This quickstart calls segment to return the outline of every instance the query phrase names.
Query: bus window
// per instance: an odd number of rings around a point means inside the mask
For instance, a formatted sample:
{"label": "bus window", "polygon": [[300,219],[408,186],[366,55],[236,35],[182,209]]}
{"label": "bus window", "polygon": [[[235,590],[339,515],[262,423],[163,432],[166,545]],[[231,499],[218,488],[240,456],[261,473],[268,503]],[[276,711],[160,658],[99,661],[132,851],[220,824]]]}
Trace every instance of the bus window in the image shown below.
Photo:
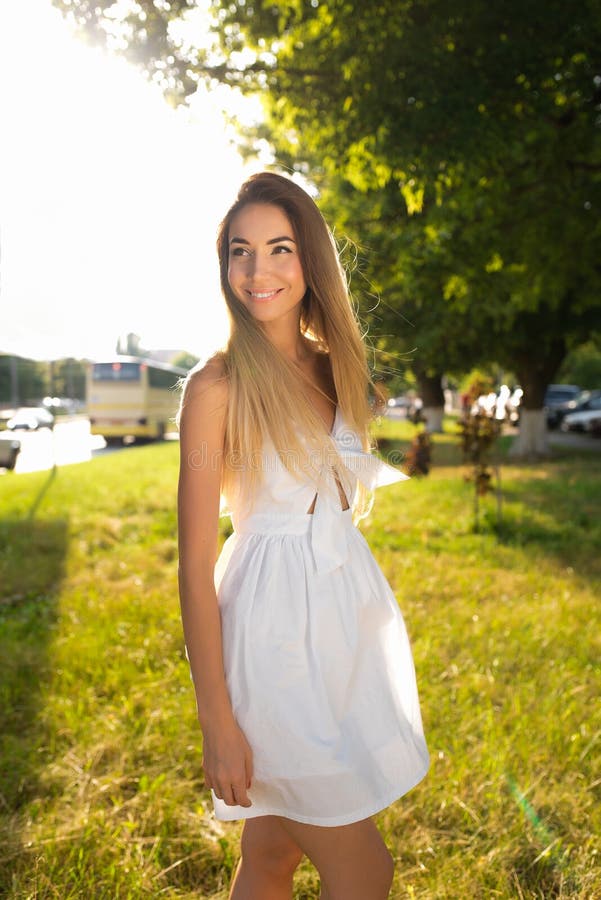
{"label": "bus window", "polygon": [[111,363],[97,363],[93,365],[92,378],[93,382],[121,381],[135,382],[140,380],[140,363],[134,362],[115,362]]}

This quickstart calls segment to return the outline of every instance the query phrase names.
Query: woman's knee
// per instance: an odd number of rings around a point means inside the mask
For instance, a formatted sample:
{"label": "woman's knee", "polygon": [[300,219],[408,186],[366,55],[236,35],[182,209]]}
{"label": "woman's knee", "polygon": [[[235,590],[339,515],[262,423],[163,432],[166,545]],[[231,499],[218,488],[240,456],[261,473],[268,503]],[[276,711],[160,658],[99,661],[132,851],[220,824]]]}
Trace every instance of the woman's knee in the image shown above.
{"label": "woman's knee", "polygon": [[241,852],[244,863],[252,867],[273,875],[285,876],[292,875],[302,859],[303,853],[296,843],[279,826],[257,820],[249,820],[245,822],[241,840]]}
{"label": "woman's knee", "polygon": [[375,828],[366,835],[366,840],[351,856],[347,855],[343,862],[332,855],[320,871],[322,882],[326,888],[325,897],[329,900],[385,900],[389,897],[394,875],[395,862],[381,836],[375,832]]}

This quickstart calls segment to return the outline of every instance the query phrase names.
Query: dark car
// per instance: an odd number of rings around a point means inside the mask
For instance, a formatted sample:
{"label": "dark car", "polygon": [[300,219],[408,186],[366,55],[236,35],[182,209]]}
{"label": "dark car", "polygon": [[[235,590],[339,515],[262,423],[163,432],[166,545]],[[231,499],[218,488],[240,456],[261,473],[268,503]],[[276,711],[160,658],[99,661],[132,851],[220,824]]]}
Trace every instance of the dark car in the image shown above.
{"label": "dark car", "polygon": [[569,411],[568,403],[575,400],[581,393],[581,388],[575,385],[559,384],[552,384],[547,387],[544,400],[544,406],[547,426],[551,429],[556,428],[560,425],[564,415]]}

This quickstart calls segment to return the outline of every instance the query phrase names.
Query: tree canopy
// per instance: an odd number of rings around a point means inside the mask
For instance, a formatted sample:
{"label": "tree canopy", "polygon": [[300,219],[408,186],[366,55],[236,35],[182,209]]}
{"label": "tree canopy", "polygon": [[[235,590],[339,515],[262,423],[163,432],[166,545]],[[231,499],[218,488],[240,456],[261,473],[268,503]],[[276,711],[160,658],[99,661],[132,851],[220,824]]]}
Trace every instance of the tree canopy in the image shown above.
{"label": "tree canopy", "polygon": [[[317,185],[330,220],[359,244],[363,282],[369,289],[361,309],[382,349],[412,350],[416,367],[439,373],[493,359],[517,372],[525,391],[526,407],[540,407],[546,383],[553,378],[571,345],[587,338],[598,316],[601,287],[601,140],[601,6],[591,0],[574,5],[558,0],[495,3],[462,0],[450,5],[440,0],[295,0],[285,3],[238,0],[210,2],[219,48],[197,46],[180,24],[198,13],[194,0],[142,0],[119,6],[130,11],[117,23],[114,4],[97,0],[54,0],[95,37],[120,43],[131,58],[142,62],[173,96],[185,97],[200,79],[217,79],[262,94],[266,121],[248,141],[267,136],[281,165],[303,172]],[[383,298],[370,313],[373,293]]]}
{"label": "tree canopy", "polygon": [[[600,263],[601,148],[599,138],[601,99],[601,13],[597,5],[584,3],[577,9],[560,2],[455,3],[414,0],[402,3],[323,2],[282,6],[230,3],[220,32],[225,53],[238,53],[243,41],[265,65],[260,79],[252,72],[249,78],[269,89],[264,95],[271,140],[280,158],[326,184],[338,183],[327,195],[338,221],[345,218],[350,199],[339,183],[345,180],[362,198],[353,207],[389,211],[388,220],[396,221],[398,252],[386,253],[381,282],[391,300],[403,292],[392,286],[412,284],[417,302],[437,305],[434,328],[446,322],[447,353],[461,349],[467,316],[478,339],[472,353],[475,362],[480,349],[519,371],[532,405],[540,405],[545,382],[557,371],[570,340],[586,337],[599,307]],[[378,249],[391,246],[378,221],[362,232],[360,215],[353,235]],[[431,327],[421,334],[423,346],[430,345]],[[460,326],[457,341],[449,315]]]}

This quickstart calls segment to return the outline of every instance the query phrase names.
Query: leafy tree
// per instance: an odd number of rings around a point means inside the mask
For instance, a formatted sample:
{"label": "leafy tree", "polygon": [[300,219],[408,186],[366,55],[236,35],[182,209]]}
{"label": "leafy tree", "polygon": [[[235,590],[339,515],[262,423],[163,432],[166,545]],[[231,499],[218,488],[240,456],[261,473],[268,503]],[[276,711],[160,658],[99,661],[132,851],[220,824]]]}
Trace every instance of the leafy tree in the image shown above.
{"label": "leafy tree", "polygon": [[[212,2],[222,53],[191,47],[174,23],[193,14],[193,3],[137,1],[120,24],[105,15],[111,3],[57,0],[98,36],[118,27],[131,59],[143,60],[154,78],[164,78],[171,95],[189,93],[198,77],[216,78],[263,94],[266,113],[266,126],[255,135],[268,137],[282,163],[310,175],[324,193],[335,220],[344,224],[349,206],[357,215],[353,224],[382,266],[374,276],[389,307],[404,315],[411,297],[421,367],[429,377],[452,368],[457,357],[468,367],[486,356],[516,371],[525,391],[520,450],[546,450],[541,406],[546,384],[555,377],[570,347],[587,339],[598,311],[601,275],[598,253],[601,234],[601,151],[599,133],[601,98],[601,6],[588,0],[575,6],[559,0],[493,3],[461,0],[450,6],[442,0],[382,0],[366,3],[355,0],[295,0],[285,3]],[[404,327],[382,316],[382,306],[374,312],[400,349],[406,350]]]}
{"label": "leafy tree", "polygon": [[47,392],[52,396],[80,400],[85,400],[86,392],[86,382],[87,362],[70,357],[54,361],[48,364],[48,372],[46,384]]}
{"label": "leafy tree", "polygon": [[[430,430],[441,429],[444,400],[442,385],[443,374],[460,374],[465,370],[466,360],[488,360],[494,348],[487,336],[482,313],[466,305],[461,308],[446,301],[447,281],[454,270],[453,241],[449,240],[435,208],[426,206],[418,213],[399,208],[399,188],[391,182],[384,188],[360,192],[335,178],[333,184],[322,193],[321,205],[333,220],[358,243],[359,277],[353,275],[353,284],[359,286],[360,315],[368,324],[375,350],[375,369],[385,376],[394,373],[399,361],[410,365],[424,404],[424,413]],[[368,235],[369,244],[361,243],[361,235]]]}
{"label": "leafy tree", "polygon": [[152,79],[161,86],[169,100],[175,103],[195,91],[198,84],[198,71],[205,57],[196,47],[190,47],[174,35],[173,25],[195,11],[197,0],[145,0],[117,3],[113,0],[53,0],[53,5],[60,9],[71,23],[75,25],[91,44],[105,46],[124,55],[129,61],[147,71]]}
{"label": "leafy tree", "polygon": [[583,389],[601,389],[601,341],[592,339],[587,342],[574,348],[565,359],[558,376],[561,382],[579,385]]}
{"label": "leafy tree", "polygon": [[[598,261],[599,217],[592,213],[601,203],[601,155],[597,120],[601,93],[598,52],[601,18],[598,8],[584,4],[577,11],[558,3],[455,4],[450,16],[445,4],[421,1],[405,4],[377,4],[321,3],[311,12],[306,5],[275,25],[264,6],[258,15],[240,4],[228,22],[240,21],[260,60],[262,42],[278,39],[277,62],[264,72],[271,91],[266,100],[273,143],[289,161],[322,161],[323,177],[342,176],[361,194],[397,188],[399,220],[405,211],[421,220],[424,241],[418,238],[417,246],[443,241],[435,256],[441,263],[442,293],[451,312],[477,317],[481,350],[516,371],[524,388],[525,426],[536,420],[523,450],[544,450],[542,404],[546,385],[555,376],[571,342],[585,338],[598,312],[601,268]],[[394,275],[413,269],[414,241],[408,254],[398,256]],[[446,330],[447,352],[439,357],[447,369],[450,351],[458,349],[456,330]],[[223,30],[225,47],[234,50],[239,41],[236,31]],[[435,328],[450,321],[438,303]],[[482,354],[473,346],[470,363]]]}
{"label": "leafy tree", "polygon": [[0,403],[5,404],[10,404],[13,402],[15,391],[13,386],[15,366],[15,358],[3,353],[0,357]]}
{"label": "leafy tree", "polygon": [[193,368],[199,361],[199,357],[186,351],[182,351],[176,355],[172,362],[174,366],[189,370]]}
{"label": "leafy tree", "polygon": [[0,402],[5,404],[28,405],[39,403],[46,393],[46,381],[43,363],[27,358],[2,354],[0,358]]}

